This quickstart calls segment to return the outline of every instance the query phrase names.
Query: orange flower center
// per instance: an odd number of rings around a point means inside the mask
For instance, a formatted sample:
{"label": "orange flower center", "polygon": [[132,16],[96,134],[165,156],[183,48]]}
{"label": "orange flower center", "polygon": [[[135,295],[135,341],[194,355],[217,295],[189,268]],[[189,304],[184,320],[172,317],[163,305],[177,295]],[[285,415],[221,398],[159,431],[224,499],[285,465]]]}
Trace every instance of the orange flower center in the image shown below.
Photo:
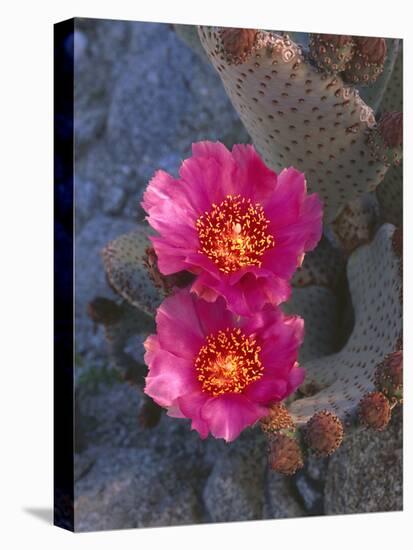
{"label": "orange flower center", "polygon": [[251,200],[240,196],[228,195],[219,205],[213,204],[212,209],[199,217],[196,223],[200,245],[200,251],[213,261],[223,273],[231,273],[247,266],[257,266],[261,268],[263,252],[275,246],[275,239],[268,231],[269,220],[265,216],[262,206],[258,203],[252,204]]}
{"label": "orange flower center", "polygon": [[243,334],[241,329],[227,329],[211,335],[206,338],[206,344],[200,350],[195,361],[195,367],[198,374],[198,379],[202,386],[202,390],[216,396],[227,393],[240,393],[250,384],[263,376],[263,368],[260,358],[260,347],[254,339]]}

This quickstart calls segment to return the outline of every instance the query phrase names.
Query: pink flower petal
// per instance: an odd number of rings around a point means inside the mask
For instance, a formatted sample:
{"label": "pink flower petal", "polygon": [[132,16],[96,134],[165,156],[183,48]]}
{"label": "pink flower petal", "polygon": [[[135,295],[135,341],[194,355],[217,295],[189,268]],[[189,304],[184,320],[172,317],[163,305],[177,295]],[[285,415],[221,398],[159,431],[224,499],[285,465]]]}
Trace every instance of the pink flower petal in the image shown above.
{"label": "pink flower petal", "polygon": [[151,364],[145,385],[144,392],[160,405],[166,407],[173,405],[175,400],[183,394],[197,387],[197,383],[195,378],[195,374],[191,366],[169,353],[161,350]]}
{"label": "pink flower petal", "polygon": [[186,393],[178,399],[178,405],[184,417],[192,419],[191,427],[199,433],[202,439],[206,438],[209,432],[209,428],[207,423],[201,416],[201,410],[204,404],[212,397],[199,389],[197,391]]}
{"label": "pink flower petal", "polygon": [[303,382],[305,378],[306,372],[304,368],[298,366],[297,362],[294,367],[290,370],[288,381],[288,386],[287,390],[289,394],[293,393]]}
{"label": "pink flower petal", "polygon": [[232,154],[237,164],[237,175],[240,189],[237,194],[241,191],[248,197],[253,198],[253,202],[264,201],[275,191],[277,184],[277,174],[266,166],[257,153],[252,145],[233,145]]}
{"label": "pink flower petal", "polygon": [[247,427],[252,425],[261,418],[268,414],[267,408],[250,401],[244,396],[240,394],[227,394],[206,401],[201,412],[202,417],[207,423],[212,435],[217,438],[222,438],[229,442],[237,438],[241,431]]}
{"label": "pink flower petal", "polygon": [[184,290],[178,290],[173,296],[166,298],[158,309],[156,319],[159,340],[160,344],[163,348],[180,357],[192,359],[199,350],[204,340],[204,336],[194,304],[194,297]]}
{"label": "pink flower petal", "polygon": [[285,380],[278,378],[273,378],[268,376],[255,382],[246,388],[245,396],[253,402],[261,403],[267,405],[273,402],[280,401],[286,397],[288,384]]}

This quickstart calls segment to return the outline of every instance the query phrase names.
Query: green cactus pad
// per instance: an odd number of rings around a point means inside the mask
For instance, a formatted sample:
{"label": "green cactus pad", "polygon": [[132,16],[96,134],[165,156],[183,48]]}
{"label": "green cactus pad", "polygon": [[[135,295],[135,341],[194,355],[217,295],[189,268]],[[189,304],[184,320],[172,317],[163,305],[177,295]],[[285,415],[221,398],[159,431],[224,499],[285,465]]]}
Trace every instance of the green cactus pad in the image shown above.
{"label": "green cactus pad", "polygon": [[400,227],[403,223],[403,185],[402,181],[403,175],[403,166],[401,163],[400,165],[389,169],[384,179],[376,189],[376,193],[380,207],[380,215],[383,222],[388,222]]}
{"label": "green cactus pad", "polygon": [[402,42],[399,41],[400,45],[396,60],[389,81],[387,85],[381,102],[379,108],[381,112],[402,111],[403,109],[403,51]]}
{"label": "green cactus pad", "polygon": [[252,51],[247,58],[237,63],[227,56],[221,38],[221,30],[201,26],[198,33],[211,62],[220,75],[224,86],[231,100],[264,160],[272,169],[279,171],[285,167],[293,166],[306,174],[309,190],[318,192],[324,203],[325,222],[333,220],[345,204],[377,186],[388,170],[382,160],[372,158],[366,145],[367,135],[375,125],[374,111],[361,99],[356,89],[345,85],[340,77],[323,73],[307,61],[301,49],[287,37],[270,32],[260,32]]}
{"label": "green cactus pad", "polygon": [[364,86],[359,88],[360,95],[365,102],[372,107],[375,113],[380,109],[380,111],[402,111],[401,104],[393,108],[388,108],[385,104],[386,102],[385,97],[393,97],[395,81],[402,76],[399,74],[401,67],[399,64],[399,59],[401,55],[401,49],[400,40],[396,39],[387,39],[387,55],[382,74],[377,79],[375,83],[368,86]]}
{"label": "green cactus pad", "polygon": [[146,251],[150,244],[147,235],[147,230],[143,225],[128,234],[123,235],[108,243],[102,252],[103,263],[110,283],[117,293],[125,299],[131,304],[150,315],[154,315],[157,308],[161,302],[163,297],[161,293],[154,285],[144,263]]}
{"label": "green cactus pad", "polygon": [[396,350],[402,331],[402,319],[400,259],[394,251],[392,239],[395,227],[386,223],[378,231],[372,243],[358,248],[349,259],[347,271],[355,315],[355,323],[351,336],[342,350],[335,354],[309,361],[303,364],[307,371],[306,384],[312,384],[317,388],[322,388],[313,395],[294,401],[289,407],[289,411],[298,426],[304,426],[317,411],[326,410],[336,414],[343,422],[352,418],[360,401],[365,394],[374,390],[376,368],[388,354]]}
{"label": "green cactus pad", "polygon": [[338,322],[338,314],[337,299],[335,295],[327,288],[316,286],[309,286],[304,288],[294,288],[290,299],[287,303],[283,304],[283,310],[287,313],[293,315],[300,315],[305,320],[305,337],[299,353],[299,360],[301,364],[321,356],[332,354],[337,349],[335,345]]}

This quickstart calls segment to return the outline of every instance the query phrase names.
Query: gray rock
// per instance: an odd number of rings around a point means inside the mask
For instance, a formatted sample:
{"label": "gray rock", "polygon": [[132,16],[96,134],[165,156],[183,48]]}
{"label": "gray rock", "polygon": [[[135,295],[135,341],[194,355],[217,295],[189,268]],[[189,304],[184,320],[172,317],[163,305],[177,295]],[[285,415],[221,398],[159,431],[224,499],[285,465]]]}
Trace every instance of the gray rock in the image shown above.
{"label": "gray rock", "polygon": [[306,461],[305,466],[305,470],[306,474],[311,480],[324,483],[328,467],[329,458],[321,458],[317,457],[313,454],[309,454]]}
{"label": "gray rock", "polygon": [[75,24],[74,43],[75,65],[75,92],[74,113],[76,157],[83,153],[86,146],[104,132],[105,125],[112,88],[118,75],[121,70],[129,39],[130,23],[119,21],[81,19],[77,18]]}
{"label": "gray rock", "polygon": [[266,498],[263,511],[263,519],[275,519],[299,517],[307,515],[305,510],[295,497],[292,487],[292,483],[290,478],[270,470],[268,470],[266,484]]}
{"label": "gray rock", "polygon": [[295,476],[294,483],[303,503],[305,510],[312,515],[318,515],[323,514],[323,498],[322,489],[319,485],[314,483],[304,472],[300,472]]}
{"label": "gray rock", "polygon": [[[91,144],[87,154],[78,159],[75,169],[76,173],[76,179],[79,183],[76,193],[76,202],[81,202],[86,191],[80,189],[80,184],[86,181],[93,190],[87,190],[87,194],[94,196],[94,202],[90,204],[88,215],[89,219],[94,216],[103,213],[119,216],[125,219],[129,218],[135,221],[143,218],[143,212],[140,207],[143,190],[148,182],[139,176],[131,164],[119,162],[103,138]],[[84,217],[76,216],[76,221],[81,227],[84,222]]]}
{"label": "gray rock", "polygon": [[79,227],[98,212],[140,220],[144,214],[139,205],[144,189],[156,170],[161,168],[176,175],[183,159],[191,154],[191,143],[201,139],[220,140],[230,146],[237,142],[250,142],[249,138],[224,91],[220,80],[211,66],[203,61],[181,42],[169,25],[163,24],[77,19],[75,35],[76,65],[75,82],[75,160],[76,179],[81,183],[87,183],[88,190],[79,190],[81,204],[76,221]]}
{"label": "gray rock", "polygon": [[390,425],[386,431],[379,433],[360,428],[350,434],[330,460],[326,481],[325,492],[325,514],[340,514],[370,512],[393,511],[402,510],[403,506],[402,438],[402,427],[401,412],[396,410]]}
{"label": "gray rock", "polygon": [[87,303],[97,296],[113,297],[113,293],[107,285],[100,255],[100,251],[107,242],[121,234],[130,231],[135,225],[131,222],[123,221],[103,215],[99,215],[91,219],[82,229],[76,237],[75,244],[75,316],[76,320],[75,337],[76,353],[84,357],[90,352],[91,357],[106,356],[107,350],[101,330],[96,331],[92,322],[87,315]]}
{"label": "gray rock", "polygon": [[261,519],[263,515],[263,509],[265,496],[264,491],[264,485],[266,466],[266,455],[265,442],[262,434],[257,430],[249,430],[241,435],[235,442],[229,445],[217,456],[214,468],[204,488],[203,497],[207,511],[212,521],[219,522],[240,521]]}
{"label": "gray rock", "polygon": [[75,192],[75,234],[79,233],[84,224],[88,222],[98,210],[100,206],[99,196],[97,187],[93,181],[89,180],[85,180],[79,177],[75,177]]}
{"label": "gray rock", "polygon": [[161,24],[134,23],[131,28],[131,45],[125,67],[115,87],[107,120],[107,134],[108,142],[118,159],[128,162],[132,159],[140,163],[147,155],[152,161],[148,171],[144,172],[145,162],[139,168],[140,174],[146,181],[158,166],[159,160],[172,151],[182,158],[189,155],[192,142],[203,139],[230,141],[234,138],[240,142],[249,140],[213,69],[183,44],[169,26]]}
{"label": "gray rock", "polygon": [[96,449],[96,460],[89,473],[80,479],[76,485],[75,514],[75,526],[77,531],[89,531],[141,527],[177,525],[198,523],[202,521],[202,511],[201,504],[193,485],[193,472],[189,469],[191,464],[175,460],[167,462],[150,449],[112,448],[101,447]]}

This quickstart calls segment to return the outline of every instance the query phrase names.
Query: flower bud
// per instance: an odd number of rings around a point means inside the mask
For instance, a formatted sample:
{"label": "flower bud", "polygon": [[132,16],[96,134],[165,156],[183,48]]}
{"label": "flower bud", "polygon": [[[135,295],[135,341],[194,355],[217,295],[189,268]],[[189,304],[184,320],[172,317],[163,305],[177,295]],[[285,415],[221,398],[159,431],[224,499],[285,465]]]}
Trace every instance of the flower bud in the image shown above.
{"label": "flower bud", "polygon": [[303,455],[298,441],[294,438],[282,433],[271,435],[269,451],[269,462],[271,468],[279,473],[287,475],[293,475],[299,469],[303,468]]}
{"label": "flower bud", "polygon": [[368,85],[374,83],[383,71],[387,52],[386,40],[383,38],[359,37],[354,37],[355,51],[353,56],[346,66],[343,77],[349,83],[361,85]]}
{"label": "flower bud", "polygon": [[251,51],[255,43],[257,35],[257,29],[226,28],[220,32],[223,48],[226,54],[235,61],[241,61],[247,57]]}
{"label": "flower bud", "polygon": [[378,129],[386,145],[391,148],[394,148],[402,145],[403,141],[403,114],[400,112],[387,112],[382,115],[378,124]]}
{"label": "flower bud", "polygon": [[360,420],[362,424],[377,431],[383,431],[387,426],[391,417],[391,410],[389,400],[380,392],[372,392],[365,395],[360,402],[358,411]]}
{"label": "flower bud", "polygon": [[310,34],[309,48],[311,57],[318,67],[318,68],[327,72],[335,74],[344,70],[346,65],[352,57],[354,52],[354,43],[352,37],[347,35],[319,34]]}
{"label": "flower bud", "polygon": [[392,353],[387,356],[381,364],[379,364],[376,370],[375,383],[377,390],[382,392],[386,397],[397,402],[401,402],[403,398],[403,351],[401,350]]}
{"label": "flower bud", "polygon": [[288,412],[287,408],[281,403],[276,403],[270,407],[269,415],[261,420],[261,426],[262,430],[266,433],[273,433],[279,430],[292,428],[294,427],[294,423],[292,418]]}
{"label": "flower bud", "polygon": [[341,445],[343,438],[343,425],[339,418],[334,414],[328,411],[324,410],[313,415],[307,424],[305,430],[305,440],[310,449],[314,451],[317,456],[327,456],[331,454]]}

